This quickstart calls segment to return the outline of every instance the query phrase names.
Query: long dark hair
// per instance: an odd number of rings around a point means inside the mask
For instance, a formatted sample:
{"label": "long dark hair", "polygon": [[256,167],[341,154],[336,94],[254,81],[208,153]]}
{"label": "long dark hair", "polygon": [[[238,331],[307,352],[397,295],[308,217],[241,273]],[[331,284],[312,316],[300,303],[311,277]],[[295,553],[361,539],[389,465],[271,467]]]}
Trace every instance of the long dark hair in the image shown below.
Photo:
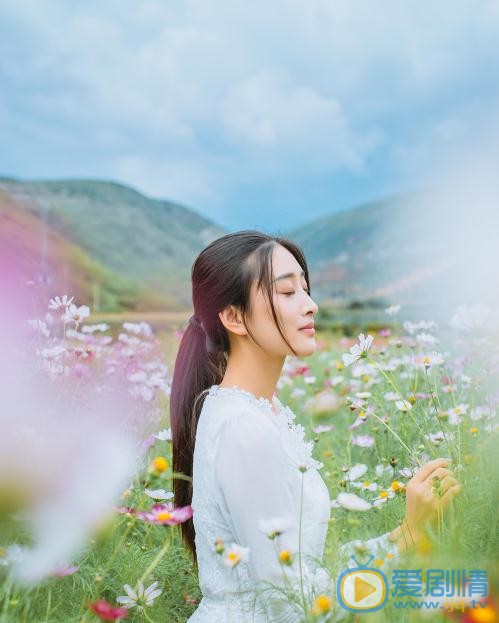
{"label": "long dark hair", "polygon": [[[197,257],[192,268],[192,295],[195,320],[191,319],[182,336],[175,362],[170,398],[170,420],[172,432],[173,458],[173,472],[183,476],[173,479],[174,506],[186,506],[192,502],[192,467],[197,425],[207,388],[222,381],[230,352],[229,337],[217,313],[231,305],[236,306],[241,312],[244,321],[251,315],[250,290],[254,281],[266,296],[275,323],[282,337],[293,353],[296,354],[284,335],[273,302],[273,286],[272,251],[277,244],[282,245],[293,255],[304,271],[307,283],[310,289],[308,270],[304,254],[298,245],[286,239],[251,230],[245,230],[222,236],[209,244]],[[182,537],[197,567],[194,524],[192,518],[181,524]]]}

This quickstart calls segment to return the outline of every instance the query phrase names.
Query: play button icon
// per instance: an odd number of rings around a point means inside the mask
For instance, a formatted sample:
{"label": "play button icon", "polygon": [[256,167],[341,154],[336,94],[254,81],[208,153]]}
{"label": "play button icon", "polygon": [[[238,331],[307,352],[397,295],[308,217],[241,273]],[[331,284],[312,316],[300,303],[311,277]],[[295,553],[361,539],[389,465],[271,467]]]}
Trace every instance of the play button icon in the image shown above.
{"label": "play button icon", "polygon": [[371,584],[358,575],[354,576],[354,600],[358,603],[376,591],[376,587]]}
{"label": "play button icon", "polygon": [[384,573],[377,569],[365,567],[350,568],[343,572],[339,577],[337,583],[337,596],[339,604],[347,610],[367,612],[377,610],[384,606],[388,597],[388,582]]}

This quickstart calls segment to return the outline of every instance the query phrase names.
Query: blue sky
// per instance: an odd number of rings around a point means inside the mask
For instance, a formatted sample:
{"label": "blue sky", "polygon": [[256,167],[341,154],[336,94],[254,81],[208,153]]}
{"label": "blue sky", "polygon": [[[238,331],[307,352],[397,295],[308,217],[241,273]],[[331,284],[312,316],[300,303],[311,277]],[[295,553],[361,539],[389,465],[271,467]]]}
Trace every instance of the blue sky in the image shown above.
{"label": "blue sky", "polygon": [[0,174],[28,178],[92,177],[123,181],[150,195],[182,202],[231,230],[253,227],[284,231],[317,217],[376,198],[432,184],[472,151],[479,152],[483,144],[496,155],[499,122],[499,3],[491,1],[400,2],[312,0],[265,1],[207,0],[95,2],[18,0],[0,4]]}

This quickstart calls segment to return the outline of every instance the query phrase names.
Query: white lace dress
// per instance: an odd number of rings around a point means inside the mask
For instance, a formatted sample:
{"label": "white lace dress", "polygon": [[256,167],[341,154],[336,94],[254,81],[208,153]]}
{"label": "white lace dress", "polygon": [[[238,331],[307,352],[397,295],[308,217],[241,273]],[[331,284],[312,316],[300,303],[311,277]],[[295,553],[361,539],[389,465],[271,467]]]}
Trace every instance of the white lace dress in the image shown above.
{"label": "white lace dress", "polygon": [[[319,472],[324,465],[311,457],[313,442],[305,440],[303,427],[294,422],[295,414],[274,396],[274,403],[236,387],[224,388],[214,384],[207,392],[198,423],[193,463],[193,492],[192,503],[200,586],[203,597],[187,623],[298,623],[304,618],[299,599],[310,599],[319,592],[335,596],[335,581],[321,565],[331,507],[328,489]],[[215,540],[220,538],[228,549],[233,544],[249,548],[248,559],[230,567],[215,549]],[[365,545],[377,558],[386,553],[397,555],[396,545],[387,539],[387,534],[366,541]],[[260,528],[260,520],[287,520],[287,529],[272,541]],[[278,552],[283,550],[291,552],[292,565],[279,563]],[[343,545],[339,553],[347,559],[356,541]]]}

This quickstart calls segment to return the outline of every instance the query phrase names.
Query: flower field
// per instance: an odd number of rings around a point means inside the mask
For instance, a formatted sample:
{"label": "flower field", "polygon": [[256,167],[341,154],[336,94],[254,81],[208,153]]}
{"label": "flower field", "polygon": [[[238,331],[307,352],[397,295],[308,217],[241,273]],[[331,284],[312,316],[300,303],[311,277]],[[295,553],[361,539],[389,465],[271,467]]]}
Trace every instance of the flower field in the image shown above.
{"label": "flower field", "polygon": [[[177,345],[181,334],[157,337],[147,323],[94,324],[90,309],[66,296],[53,298],[33,316],[15,324],[15,332],[2,328],[4,351],[1,366],[1,391],[5,398],[0,427],[0,623],[86,623],[117,620],[171,623],[186,621],[201,598],[195,570],[181,542],[179,524],[193,516],[191,507],[173,507],[171,439],[167,408],[173,359],[166,357],[165,339]],[[278,387],[280,401],[291,407],[306,436],[314,445],[313,456],[324,464],[320,471],[331,493],[331,517],[323,565],[334,579],[345,567],[335,554],[341,544],[356,539],[356,560],[364,560],[362,541],[394,529],[404,516],[405,486],[419,466],[433,458],[448,457],[463,490],[416,549],[403,554],[399,560],[377,559],[372,563],[392,579],[393,568],[420,571],[422,592],[397,596],[408,605],[397,607],[395,593],[382,610],[368,614],[368,621],[499,621],[498,517],[499,499],[499,337],[484,330],[479,308],[460,308],[445,329],[428,320],[397,322],[398,305],[386,309],[386,327],[375,332],[367,329],[354,340],[334,334],[318,334],[316,354],[304,360],[288,357]],[[308,603],[302,621],[334,621],[342,613],[347,621],[359,620],[358,615],[340,610],[333,581],[330,594],[318,595]],[[222,564],[236,569],[252,554],[243,544],[216,542],[212,545]],[[428,570],[449,570],[438,607],[428,606]],[[262,528],[274,540],[285,527],[271,522]],[[465,595],[451,592],[461,580],[467,590],[475,583],[476,593]],[[287,552],[278,553],[282,565],[297,564]],[[486,595],[476,587],[486,579]],[[481,604],[470,607],[473,595]]]}

